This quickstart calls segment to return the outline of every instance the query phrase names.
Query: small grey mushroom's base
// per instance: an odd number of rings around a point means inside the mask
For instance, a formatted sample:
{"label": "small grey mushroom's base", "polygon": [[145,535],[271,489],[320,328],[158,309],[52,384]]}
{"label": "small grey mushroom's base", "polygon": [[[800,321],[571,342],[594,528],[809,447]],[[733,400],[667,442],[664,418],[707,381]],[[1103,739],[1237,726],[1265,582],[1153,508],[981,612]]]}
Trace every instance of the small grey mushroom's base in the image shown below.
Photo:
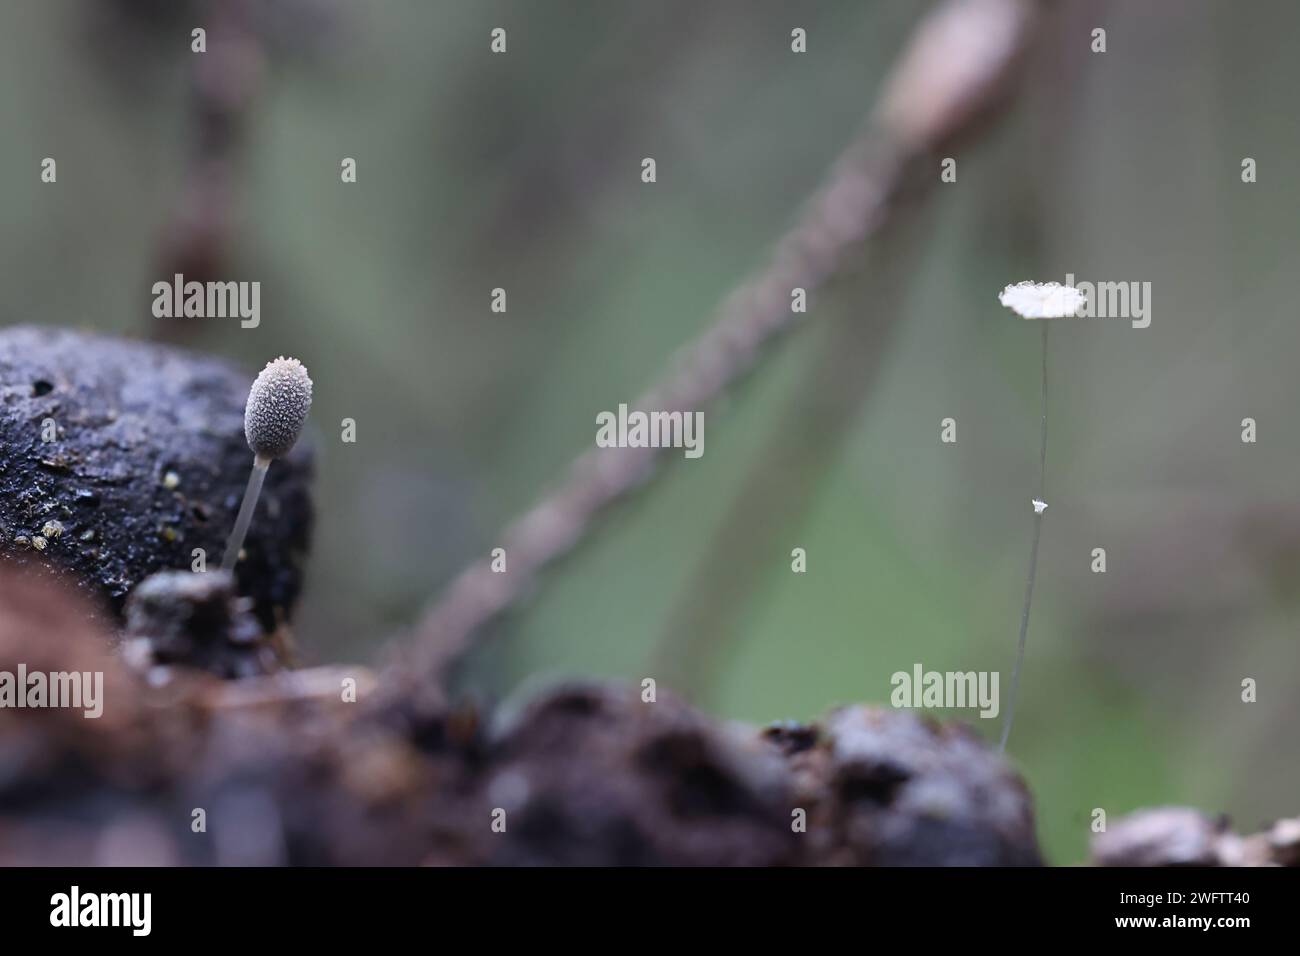
{"label": "small grey mushroom's base", "polygon": [[[252,375],[227,362],[173,348],[66,330],[22,326],[0,330],[0,561],[32,567],[66,579],[120,617],[127,594],[147,576],[162,569],[191,570],[194,548],[203,548],[208,568],[217,569],[245,489],[251,458],[244,436],[243,410]],[[250,597],[260,625],[268,631],[290,616],[301,589],[312,529],[312,452],[306,439],[269,474],[236,572],[239,594]],[[51,419],[59,431],[55,441],[42,442],[43,423]]]}
{"label": "small grey mushroom's base", "polygon": [[126,625],[123,637],[126,662],[151,678],[167,677],[173,667],[195,668],[225,679],[236,679],[276,673],[288,663],[291,654],[283,630],[266,634],[246,608],[250,599],[235,596],[233,575],[223,570],[197,574],[187,571],[162,571],[148,577],[131,592],[126,604]]}

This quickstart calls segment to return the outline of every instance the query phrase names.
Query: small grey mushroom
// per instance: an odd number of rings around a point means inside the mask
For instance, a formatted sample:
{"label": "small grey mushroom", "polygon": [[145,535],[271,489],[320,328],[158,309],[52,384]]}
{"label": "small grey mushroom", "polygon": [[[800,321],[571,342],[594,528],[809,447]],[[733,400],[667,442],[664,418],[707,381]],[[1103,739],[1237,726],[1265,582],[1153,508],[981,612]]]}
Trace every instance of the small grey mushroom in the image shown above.
{"label": "small grey mushroom", "polygon": [[254,456],[253,466],[235,526],[227,543],[222,563],[222,570],[231,571],[238,560],[257,502],[265,476],[273,460],[287,455],[297,442],[307,419],[312,401],[312,382],[305,367],[299,360],[282,356],[267,364],[252,384],[245,410],[245,436]]}

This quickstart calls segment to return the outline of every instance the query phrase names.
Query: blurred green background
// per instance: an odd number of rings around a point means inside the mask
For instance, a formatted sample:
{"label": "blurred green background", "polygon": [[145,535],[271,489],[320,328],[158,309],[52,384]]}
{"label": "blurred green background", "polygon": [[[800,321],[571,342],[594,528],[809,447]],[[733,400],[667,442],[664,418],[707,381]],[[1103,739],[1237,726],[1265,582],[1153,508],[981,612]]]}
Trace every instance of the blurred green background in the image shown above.
{"label": "blurred green background", "polygon": [[[661,482],[607,519],[588,545],[550,574],[474,660],[466,684],[497,696],[531,680],[588,674],[684,685],[708,711],[750,721],[814,717],[839,702],[887,703],[894,670],[1002,670],[1004,700],[1024,587],[1037,456],[1039,331],[998,306],[996,292],[1018,279],[1152,282],[1151,328],[1098,318],[1053,327],[1048,495],[1034,616],[1011,754],[1033,787],[1045,852],[1059,864],[1083,859],[1091,814],[1176,802],[1229,813],[1243,829],[1298,810],[1300,507],[1296,303],[1300,63],[1290,48],[1300,17],[1294,2],[1094,3],[1054,4],[1014,113],[988,136],[955,152],[959,173],[813,301],[806,323],[706,419],[703,459],[669,455]],[[43,322],[160,338],[236,358],[252,371],[281,352],[302,357],[315,379],[320,522],[297,632],[310,661],[369,660],[594,438],[596,413],[634,399],[766,252],[859,125],[898,49],[928,4],[896,2],[529,2],[9,0],[0,5],[0,322]],[[262,322],[152,319],[150,285],[183,271],[262,283]],[[189,52],[192,27],[210,28],[208,60]],[[507,28],[508,54],[488,53],[489,30]],[[58,159],[58,185],[38,182],[44,156]],[[339,442],[341,418],[358,420],[358,443]],[[791,28],[808,30],[808,53],[790,53]],[[341,158],[357,159],[358,183],[340,183]],[[807,549],[808,573],[790,573],[791,548]],[[507,289],[508,313],[489,311],[491,288]],[[940,421],[957,419],[957,444],[939,443]],[[1089,572],[1093,547],[1108,550],[1107,574]],[[640,183],[643,156],[657,159],[658,183]],[[1259,681],[1258,703],[1240,702],[1243,677]],[[1091,29],[1108,30],[1108,52],[1090,53]],[[1240,182],[1244,156],[1258,160],[1258,183]],[[1258,443],[1239,440],[1245,416],[1258,420]],[[1000,724],[963,713],[989,740]]]}

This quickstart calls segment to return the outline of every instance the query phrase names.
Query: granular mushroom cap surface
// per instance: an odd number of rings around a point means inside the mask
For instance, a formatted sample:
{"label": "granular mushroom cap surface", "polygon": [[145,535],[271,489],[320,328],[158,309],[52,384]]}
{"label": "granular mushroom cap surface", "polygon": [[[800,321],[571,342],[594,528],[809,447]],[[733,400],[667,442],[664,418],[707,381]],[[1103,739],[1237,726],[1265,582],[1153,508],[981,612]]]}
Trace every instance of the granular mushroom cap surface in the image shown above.
{"label": "granular mushroom cap surface", "polygon": [[299,360],[282,356],[268,363],[251,387],[245,411],[245,435],[250,448],[261,458],[273,459],[285,456],[297,442],[309,413],[312,402],[312,382],[305,367]]}

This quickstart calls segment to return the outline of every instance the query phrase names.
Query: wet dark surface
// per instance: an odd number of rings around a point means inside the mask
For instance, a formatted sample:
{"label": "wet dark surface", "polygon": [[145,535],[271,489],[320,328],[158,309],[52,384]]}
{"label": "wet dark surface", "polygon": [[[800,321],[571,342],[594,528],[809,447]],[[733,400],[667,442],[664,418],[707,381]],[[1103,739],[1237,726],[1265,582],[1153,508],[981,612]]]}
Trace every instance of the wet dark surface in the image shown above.
{"label": "wet dark surface", "polygon": [[[0,576],[0,669],[97,670],[104,672],[103,716],[89,720],[73,709],[0,709],[0,864],[491,865],[784,865],[1031,864],[1039,861],[1029,795],[1009,766],[967,731],[922,720],[911,713],[848,707],[813,725],[784,724],[780,732],[709,718],[662,690],[648,701],[636,685],[570,683],[539,690],[520,703],[493,708],[462,703],[410,724],[365,668],[301,671],[232,681],[174,664],[163,682],[129,667],[82,613],[44,582],[26,582]],[[191,644],[170,614],[147,618],[168,647]],[[360,696],[341,692],[355,674]]]}
{"label": "wet dark surface", "polygon": [[[573,865],[788,866],[1039,865],[1031,796],[1013,768],[968,728],[897,710],[850,705],[811,723],[786,722],[762,728],[710,718],[662,689],[649,701],[638,686],[591,682],[554,685],[495,708],[462,701],[435,714],[376,692],[385,677],[349,665],[231,680],[177,663],[144,672],[130,668],[99,628],[52,582],[0,571],[0,681],[22,663],[30,670],[103,673],[102,714],[88,720],[78,708],[0,708],[0,864],[195,865]],[[1186,808],[1163,808],[1115,820],[1094,841],[1093,862],[1105,865],[1300,865],[1300,819],[1282,820],[1250,837]],[[219,573],[210,580],[180,585],[185,604],[213,611],[175,616],[177,582],[157,582],[149,613],[134,615],[135,630],[165,649],[205,647],[215,620],[226,644],[243,642],[238,621],[210,605],[225,598]]]}
{"label": "wet dark surface", "polygon": [[[0,559],[67,578],[81,592],[120,616],[126,596],[145,576],[162,569],[192,569],[194,548],[204,549],[209,567],[218,567],[253,461],[243,433],[243,409],[253,375],[225,362],[171,348],[64,330],[17,327],[0,330]],[[311,453],[306,441],[270,469],[237,573],[240,593],[252,597],[257,619],[267,631],[289,616],[300,591],[312,528]],[[42,441],[52,427],[57,430],[53,441]]]}

